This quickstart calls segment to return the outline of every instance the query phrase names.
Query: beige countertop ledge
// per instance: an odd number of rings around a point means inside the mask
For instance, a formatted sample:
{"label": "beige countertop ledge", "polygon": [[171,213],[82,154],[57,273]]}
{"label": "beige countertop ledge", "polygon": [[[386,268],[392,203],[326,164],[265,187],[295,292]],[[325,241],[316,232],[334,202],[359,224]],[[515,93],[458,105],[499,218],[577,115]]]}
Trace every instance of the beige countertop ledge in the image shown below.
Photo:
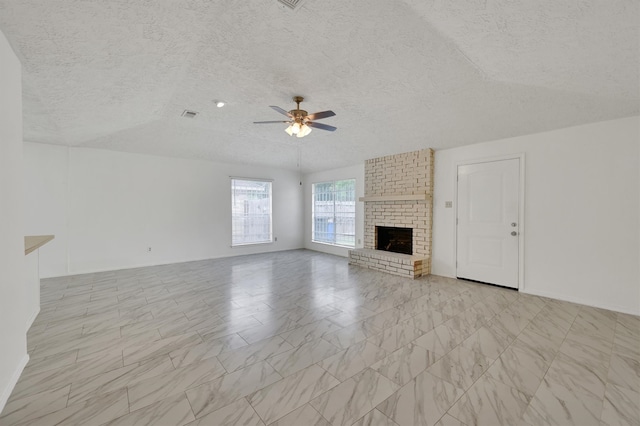
{"label": "beige countertop ledge", "polygon": [[41,247],[45,244],[54,239],[56,237],[53,235],[40,235],[36,236],[24,236],[25,250],[25,255],[29,254]]}

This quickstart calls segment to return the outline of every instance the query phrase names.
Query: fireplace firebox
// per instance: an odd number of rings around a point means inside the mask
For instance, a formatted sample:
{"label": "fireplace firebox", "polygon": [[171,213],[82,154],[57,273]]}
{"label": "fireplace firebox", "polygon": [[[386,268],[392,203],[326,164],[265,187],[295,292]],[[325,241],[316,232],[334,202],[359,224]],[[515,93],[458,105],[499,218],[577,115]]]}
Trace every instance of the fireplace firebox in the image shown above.
{"label": "fireplace firebox", "polygon": [[412,255],[413,253],[413,240],[412,236],[413,232],[412,228],[386,227],[380,226],[376,226],[376,249],[398,253]]}

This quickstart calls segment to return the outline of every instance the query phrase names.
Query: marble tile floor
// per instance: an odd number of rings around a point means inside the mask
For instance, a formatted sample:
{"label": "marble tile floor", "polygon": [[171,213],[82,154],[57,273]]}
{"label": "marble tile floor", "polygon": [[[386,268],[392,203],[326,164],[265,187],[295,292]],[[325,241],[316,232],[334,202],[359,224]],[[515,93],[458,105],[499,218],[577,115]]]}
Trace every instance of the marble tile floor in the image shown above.
{"label": "marble tile floor", "polygon": [[347,259],[303,250],[297,250],[42,280],[42,310],[28,333],[29,362],[0,417],[0,425],[169,425],[360,425],[412,426],[417,425],[640,425],[640,317],[523,294],[516,291],[435,276],[412,280],[348,265]]}

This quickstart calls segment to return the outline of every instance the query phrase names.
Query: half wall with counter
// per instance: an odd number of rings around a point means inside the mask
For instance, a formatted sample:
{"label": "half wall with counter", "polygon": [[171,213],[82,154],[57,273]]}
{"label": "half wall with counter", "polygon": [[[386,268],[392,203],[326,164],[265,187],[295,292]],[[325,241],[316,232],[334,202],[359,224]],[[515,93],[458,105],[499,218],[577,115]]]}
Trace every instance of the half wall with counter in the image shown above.
{"label": "half wall with counter", "polygon": [[26,330],[29,330],[40,310],[40,285],[39,262],[39,248],[50,241],[54,239],[54,235],[41,235],[37,236],[25,236],[24,239],[26,262],[26,300],[27,304],[26,309]]}

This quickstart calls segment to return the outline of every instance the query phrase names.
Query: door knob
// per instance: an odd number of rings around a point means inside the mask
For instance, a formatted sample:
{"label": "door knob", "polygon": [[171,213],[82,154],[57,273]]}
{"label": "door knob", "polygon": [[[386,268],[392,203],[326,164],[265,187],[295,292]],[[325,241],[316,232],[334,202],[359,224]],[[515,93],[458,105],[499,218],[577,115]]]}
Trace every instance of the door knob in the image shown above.
{"label": "door knob", "polygon": [[516,227],[517,225],[518,224],[514,222],[512,223],[511,224],[512,227]]}
{"label": "door knob", "polygon": [[516,231],[512,231],[511,234],[512,236],[516,236],[517,234],[517,232]]}

